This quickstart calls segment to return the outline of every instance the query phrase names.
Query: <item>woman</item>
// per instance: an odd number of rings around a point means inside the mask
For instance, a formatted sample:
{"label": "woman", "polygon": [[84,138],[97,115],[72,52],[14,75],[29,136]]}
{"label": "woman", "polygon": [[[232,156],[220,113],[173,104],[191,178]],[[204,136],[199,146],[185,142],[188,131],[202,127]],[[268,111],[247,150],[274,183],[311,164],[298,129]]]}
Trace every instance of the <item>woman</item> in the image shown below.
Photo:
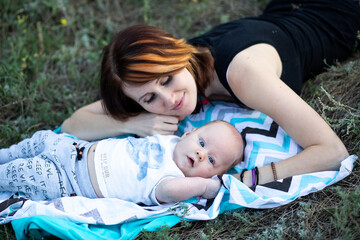
{"label": "woman", "polygon": [[[172,134],[177,128],[177,123],[195,110],[199,96],[209,97],[232,98],[247,107],[261,111],[275,120],[304,150],[300,153],[273,166],[266,166],[259,168],[259,183],[263,184],[274,180],[311,172],[338,169],[341,161],[349,155],[345,146],[323,119],[307,104],[298,95],[303,81],[309,77],[320,72],[326,66],[351,55],[357,41],[357,33],[360,29],[360,8],[358,0],[279,0],[270,2],[262,16],[237,20],[219,26],[201,36],[190,40],[189,44],[182,40],[176,39],[166,32],[157,28],[148,26],[133,26],[118,33],[113,40],[104,50],[101,72],[101,100],[81,108],[63,123],[62,130],[86,139],[96,139],[128,133],[133,133],[142,136],[157,134]],[[251,187],[252,180],[251,170],[235,176]]]}

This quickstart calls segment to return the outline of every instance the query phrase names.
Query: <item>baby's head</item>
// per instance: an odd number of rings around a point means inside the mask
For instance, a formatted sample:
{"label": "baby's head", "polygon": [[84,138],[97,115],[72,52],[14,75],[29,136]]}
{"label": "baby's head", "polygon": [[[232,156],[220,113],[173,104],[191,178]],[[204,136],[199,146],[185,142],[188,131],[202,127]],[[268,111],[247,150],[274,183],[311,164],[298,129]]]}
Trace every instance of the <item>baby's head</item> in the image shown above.
{"label": "baby's head", "polygon": [[244,142],[240,133],[230,123],[223,121],[217,120],[209,123],[199,128],[197,128],[185,133],[177,144],[174,151],[174,161],[186,177],[202,177],[207,178],[224,173],[237,164],[243,157]]}

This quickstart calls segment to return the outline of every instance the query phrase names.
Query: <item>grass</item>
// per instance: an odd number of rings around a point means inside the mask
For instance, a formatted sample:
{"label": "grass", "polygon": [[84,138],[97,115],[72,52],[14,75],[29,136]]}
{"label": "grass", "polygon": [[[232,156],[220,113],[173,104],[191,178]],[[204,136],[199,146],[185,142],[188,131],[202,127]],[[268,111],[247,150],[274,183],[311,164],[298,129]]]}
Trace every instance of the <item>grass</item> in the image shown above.
{"label": "grass", "polygon": [[[93,1],[88,0],[72,1],[63,0],[53,1],[40,0],[25,1],[0,0],[0,113],[0,147],[5,147],[31,135],[36,131],[42,129],[53,129],[78,108],[97,99],[100,56],[102,49],[116,31],[134,24],[145,23],[162,27],[178,37],[190,38],[208,30],[216,24],[241,17],[259,14],[268,0],[188,0],[170,1],[152,0]],[[300,198],[289,204],[275,209],[261,210],[247,209],[227,212],[212,221],[183,222],[172,228],[167,228],[155,233],[141,232],[138,239],[276,239],[360,239],[360,172],[359,163],[356,162],[354,171],[348,178],[322,191]],[[353,58],[344,63],[329,67],[328,71],[307,82],[303,89],[302,95],[305,100],[320,113],[344,142],[350,153],[360,155],[360,53],[356,53]],[[0,225],[0,239],[16,239],[10,224]]]}

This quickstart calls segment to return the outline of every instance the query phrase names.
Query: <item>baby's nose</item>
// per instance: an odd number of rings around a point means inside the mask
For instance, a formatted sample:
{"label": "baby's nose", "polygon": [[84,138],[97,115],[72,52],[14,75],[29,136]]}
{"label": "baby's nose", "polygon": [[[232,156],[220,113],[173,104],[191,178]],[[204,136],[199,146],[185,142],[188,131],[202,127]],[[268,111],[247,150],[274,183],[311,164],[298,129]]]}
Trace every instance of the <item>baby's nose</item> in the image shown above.
{"label": "baby's nose", "polygon": [[198,157],[200,162],[204,160],[206,157],[206,155],[204,151],[202,150],[198,150],[196,153]]}

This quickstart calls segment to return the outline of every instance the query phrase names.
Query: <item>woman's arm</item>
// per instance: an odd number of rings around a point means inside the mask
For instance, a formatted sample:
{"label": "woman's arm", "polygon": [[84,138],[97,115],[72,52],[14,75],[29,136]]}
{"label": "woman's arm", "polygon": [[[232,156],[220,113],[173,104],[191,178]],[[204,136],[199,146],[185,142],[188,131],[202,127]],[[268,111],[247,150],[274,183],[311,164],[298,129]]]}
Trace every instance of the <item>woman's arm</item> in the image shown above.
{"label": "woman's arm", "polygon": [[180,177],[176,178],[168,178],[161,181],[155,190],[155,195],[159,203],[168,203],[182,201],[186,200],[192,197],[201,197],[210,199],[216,196],[220,188],[221,184],[219,180],[215,179],[196,177]]}
{"label": "woman's arm", "polygon": [[[279,78],[282,69],[280,58],[276,51],[272,46],[265,44],[259,44],[251,47],[236,55],[231,64],[228,75],[228,80],[231,88],[235,94],[243,103],[268,115],[286,131],[292,139],[305,149],[298,154],[275,164],[278,179],[282,179],[287,177],[306,173],[329,170],[337,170],[342,160],[348,156],[348,152],[341,141],[323,119],[303,100],[284,83]],[[270,166],[266,166],[259,169],[259,183],[263,184],[274,180],[272,170]],[[244,178],[244,183],[251,186],[251,172],[246,172]]]}
{"label": "woman's arm", "polygon": [[172,134],[177,130],[178,118],[173,116],[158,115],[150,113],[142,113],[134,117],[130,117],[123,121],[117,120],[105,113],[100,100],[83,107],[74,112],[72,116],[64,121],[62,125],[62,132],[66,132],[85,140],[96,140],[130,133],[143,137],[156,134]]}

